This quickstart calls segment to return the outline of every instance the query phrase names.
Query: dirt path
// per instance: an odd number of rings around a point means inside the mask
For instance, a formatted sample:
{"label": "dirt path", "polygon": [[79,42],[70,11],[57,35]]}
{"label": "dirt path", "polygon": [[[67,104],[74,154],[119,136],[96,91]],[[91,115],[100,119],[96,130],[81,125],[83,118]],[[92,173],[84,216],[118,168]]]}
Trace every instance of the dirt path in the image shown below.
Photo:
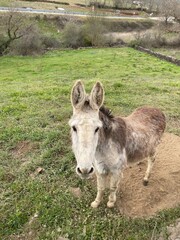
{"label": "dirt path", "polygon": [[180,203],[180,137],[173,134],[166,133],[163,138],[161,143],[158,148],[156,161],[150,178],[149,185],[145,187],[142,183],[143,177],[146,170],[146,161],[139,164],[135,164],[128,167],[124,172],[124,176],[120,184],[117,205],[118,208],[122,214],[133,217],[147,217],[152,215],[156,213],[161,210],[170,208],[175,206]]}

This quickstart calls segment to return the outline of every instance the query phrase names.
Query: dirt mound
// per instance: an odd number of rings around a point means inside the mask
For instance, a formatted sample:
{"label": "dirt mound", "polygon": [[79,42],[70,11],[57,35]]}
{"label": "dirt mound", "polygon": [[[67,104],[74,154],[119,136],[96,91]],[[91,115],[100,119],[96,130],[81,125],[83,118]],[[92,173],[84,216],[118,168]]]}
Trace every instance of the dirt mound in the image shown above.
{"label": "dirt mound", "polygon": [[142,183],[145,172],[146,171],[147,161],[140,163],[129,166],[124,172],[124,176],[120,183],[118,196],[117,201],[117,207],[122,214],[133,217],[137,217],[150,216],[156,213],[161,210],[170,208],[176,206],[180,203],[180,137],[172,134],[166,133],[163,138],[161,143],[158,147],[156,160],[150,178],[148,186],[144,187]]}

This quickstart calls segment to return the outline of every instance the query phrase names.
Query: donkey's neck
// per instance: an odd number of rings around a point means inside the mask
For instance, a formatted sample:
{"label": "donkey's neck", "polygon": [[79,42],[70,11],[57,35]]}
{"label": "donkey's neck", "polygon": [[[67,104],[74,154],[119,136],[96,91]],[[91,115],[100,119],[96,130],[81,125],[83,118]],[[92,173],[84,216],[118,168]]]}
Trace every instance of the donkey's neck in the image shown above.
{"label": "donkey's neck", "polygon": [[102,127],[99,131],[99,138],[97,147],[96,152],[96,156],[95,167],[97,172],[101,174],[107,174],[110,172],[114,172],[118,171],[123,168],[126,164],[126,152],[125,148],[126,142],[126,126],[125,121],[121,118],[117,118],[113,117],[108,109],[102,108],[104,109],[100,109],[99,113],[99,117],[102,122],[103,126]]}
{"label": "donkey's neck", "polygon": [[126,142],[126,126],[125,121],[121,118],[120,117],[118,118],[114,117],[111,113],[111,111],[103,106],[103,107],[100,108],[99,113],[99,117],[102,122],[103,125],[99,133],[99,139],[97,148],[102,150],[103,149],[107,148],[109,144],[113,144],[117,145],[117,148],[120,153],[125,146]]}

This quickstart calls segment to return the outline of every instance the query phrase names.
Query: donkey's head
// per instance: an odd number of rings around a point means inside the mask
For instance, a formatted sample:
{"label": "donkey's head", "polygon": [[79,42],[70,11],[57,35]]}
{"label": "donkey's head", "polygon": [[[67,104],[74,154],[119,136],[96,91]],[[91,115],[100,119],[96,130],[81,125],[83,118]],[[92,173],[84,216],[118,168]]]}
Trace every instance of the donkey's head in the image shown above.
{"label": "donkey's head", "polygon": [[95,155],[96,149],[98,142],[98,135],[99,130],[102,126],[102,123],[99,118],[99,108],[102,106],[104,98],[104,93],[103,88],[100,82],[97,82],[92,89],[90,95],[86,94],[84,87],[81,81],[79,81],[73,86],[71,96],[71,101],[73,108],[73,115],[70,120],[69,123],[71,127],[72,143],[73,152],[74,152],[77,163],[76,171],[78,175],[82,178],[89,178],[94,171],[93,163],[95,159]]}

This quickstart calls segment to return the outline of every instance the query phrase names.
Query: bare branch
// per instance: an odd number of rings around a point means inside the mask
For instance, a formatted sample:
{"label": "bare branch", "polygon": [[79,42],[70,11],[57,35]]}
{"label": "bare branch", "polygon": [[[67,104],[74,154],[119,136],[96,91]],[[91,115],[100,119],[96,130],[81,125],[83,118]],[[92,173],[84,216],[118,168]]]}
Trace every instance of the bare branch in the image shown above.
{"label": "bare branch", "polygon": [[2,24],[3,27],[5,27],[4,40],[2,44],[1,42],[0,49],[0,55],[2,55],[5,50],[9,47],[14,40],[21,38],[26,35],[31,28],[33,24],[29,24],[24,16],[24,15],[18,13],[11,11],[13,12],[9,12],[9,14],[4,16],[4,20],[0,25]]}

